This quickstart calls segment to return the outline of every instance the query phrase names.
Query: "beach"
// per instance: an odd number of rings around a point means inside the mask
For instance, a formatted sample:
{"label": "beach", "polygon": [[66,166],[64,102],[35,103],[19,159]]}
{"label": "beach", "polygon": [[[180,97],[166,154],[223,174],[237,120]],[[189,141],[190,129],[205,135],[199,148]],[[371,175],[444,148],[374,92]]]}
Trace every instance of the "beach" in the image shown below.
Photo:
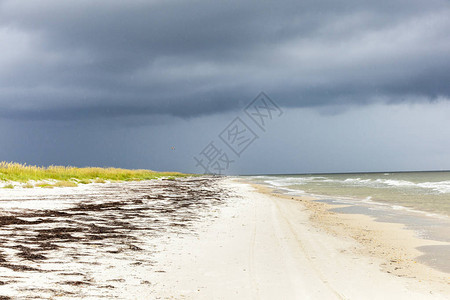
{"label": "beach", "polygon": [[[230,181],[232,186],[242,198],[224,209],[222,217],[217,220],[197,239],[184,241],[178,251],[167,255],[177,257],[167,272],[159,276],[164,283],[160,288],[161,294],[167,297],[194,299],[446,299],[449,294],[449,274],[435,270],[414,260],[419,252],[413,248],[421,243],[412,233],[395,224],[379,223],[363,216],[354,216],[348,219],[328,211],[327,204],[311,202],[311,199],[273,195],[268,188]],[[376,246],[366,241],[371,239]]]}
{"label": "beach", "polygon": [[418,238],[412,231],[397,223],[380,222],[361,214],[345,214],[332,211],[335,206],[304,196],[295,196],[279,193],[266,186],[256,185],[242,178],[221,178],[202,177],[167,180],[96,184],[67,188],[0,191],[0,238],[2,242],[0,250],[0,296],[14,298],[68,299],[72,298],[167,299],[446,299],[450,296],[449,274],[416,260],[422,253],[416,248],[429,245],[440,246],[445,244]]}
{"label": "beach", "polygon": [[141,1],[26,1],[0,0],[0,300],[161,299],[248,300],[365,299],[450,299],[450,66],[450,0],[424,1],[387,0],[373,1]]}

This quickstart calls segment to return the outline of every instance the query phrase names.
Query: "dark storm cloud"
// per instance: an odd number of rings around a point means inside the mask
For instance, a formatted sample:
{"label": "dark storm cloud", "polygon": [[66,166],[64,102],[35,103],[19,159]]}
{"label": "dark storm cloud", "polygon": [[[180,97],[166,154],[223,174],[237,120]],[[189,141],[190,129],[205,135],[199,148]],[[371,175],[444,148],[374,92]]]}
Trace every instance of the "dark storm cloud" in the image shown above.
{"label": "dark storm cloud", "polygon": [[290,1],[268,3],[261,1],[124,1],[4,1],[0,2],[0,92],[1,118],[69,119],[132,115],[166,114],[187,117],[228,111],[242,107],[241,102],[251,100],[260,90],[265,90],[283,105],[295,107],[365,104],[380,101],[431,101],[437,98],[450,98],[450,60],[450,5],[445,1]]}

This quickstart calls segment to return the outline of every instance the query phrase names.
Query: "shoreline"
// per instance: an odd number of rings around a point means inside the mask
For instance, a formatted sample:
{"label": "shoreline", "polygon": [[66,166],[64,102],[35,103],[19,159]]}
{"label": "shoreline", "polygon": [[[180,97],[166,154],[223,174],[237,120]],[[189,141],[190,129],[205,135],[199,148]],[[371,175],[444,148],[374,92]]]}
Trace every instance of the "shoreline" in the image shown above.
{"label": "shoreline", "polygon": [[[166,272],[156,274],[152,277],[155,282],[155,295],[164,299],[334,299],[446,299],[450,293],[450,286],[441,280],[426,278],[427,272],[423,273],[424,277],[400,276],[381,270],[380,266],[386,258],[365,255],[361,250],[361,246],[358,241],[339,232],[333,233],[317,226],[311,217],[314,213],[313,208],[304,204],[310,200],[299,201],[290,197],[282,197],[263,190],[238,178],[228,178],[221,183],[237,193],[237,198],[229,200],[228,204],[222,208],[218,218],[202,229],[196,237],[190,237],[172,241],[174,246],[168,248],[159,258],[160,266]],[[316,210],[317,216],[322,213]]]}
{"label": "shoreline", "polygon": [[[160,299],[373,299],[446,299],[450,293],[450,286],[424,266],[422,275],[412,276],[418,269],[401,268],[411,273],[407,276],[384,271],[380,268],[387,258],[366,254],[358,239],[350,236],[348,227],[334,232],[325,229],[336,222],[346,224],[336,213],[328,212],[326,204],[272,193],[269,189],[243,182],[238,178],[196,178],[115,183],[52,190],[42,189],[31,191],[12,190],[0,198],[0,273],[1,295],[6,299],[39,297],[57,299],[111,297],[123,299],[155,298]],[[404,262],[384,266],[393,269]],[[399,228],[392,232],[404,232]]]}
{"label": "shoreline", "polygon": [[383,271],[401,277],[417,278],[421,280],[435,281],[439,283],[450,284],[450,272],[441,271],[440,268],[448,268],[448,263],[444,266],[431,266],[430,262],[433,258],[423,259],[427,254],[418,248],[449,246],[450,243],[427,239],[418,237],[412,229],[408,229],[404,224],[384,221],[377,221],[376,217],[359,213],[344,213],[333,211],[337,209],[346,207],[350,205],[329,204],[321,201],[317,198],[310,196],[296,196],[279,193],[276,188],[272,188],[266,185],[249,182],[244,179],[244,183],[252,185],[258,192],[276,197],[298,201],[311,212],[310,220],[316,227],[320,228],[333,235],[352,239],[358,242],[362,247],[355,247],[355,251],[363,255],[385,260],[380,266]]}

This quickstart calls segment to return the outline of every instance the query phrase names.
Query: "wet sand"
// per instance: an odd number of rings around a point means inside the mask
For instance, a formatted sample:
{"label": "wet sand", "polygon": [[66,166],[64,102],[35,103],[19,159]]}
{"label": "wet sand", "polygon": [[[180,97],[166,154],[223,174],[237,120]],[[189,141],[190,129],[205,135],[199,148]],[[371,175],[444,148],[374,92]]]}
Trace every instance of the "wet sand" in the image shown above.
{"label": "wet sand", "polygon": [[421,281],[432,281],[442,285],[444,289],[450,288],[450,277],[448,255],[449,242],[434,240],[418,236],[416,232],[409,227],[404,225],[400,220],[390,220],[382,217],[365,214],[357,209],[355,213],[347,213],[355,206],[330,204],[326,201],[317,200],[313,197],[303,196],[299,197],[283,194],[262,185],[253,185],[260,192],[281,198],[294,200],[299,202],[309,210],[311,223],[314,227],[319,228],[332,235],[351,239],[357,242],[358,246],[354,247],[351,251],[370,257],[375,257],[383,260],[380,265],[381,270],[399,277],[415,278]]}
{"label": "wet sand", "polygon": [[[355,220],[344,220],[340,215],[329,211],[327,204],[304,199],[273,195],[267,190],[230,179],[204,178],[189,178],[170,181],[162,180],[91,185],[74,188],[0,191],[0,298],[41,298],[66,299],[70,298],[169,299],[446,299],[449,295],[448,275],[409,260],[416,241],[401,228],[385,224],[387,230],[395,233],[388,238],[380,231],[367,227],[373,220],[349,216]],[[371,244],[364,239],[375,241],[379,244]],[[409,264],[420,267],[408,269]]]}

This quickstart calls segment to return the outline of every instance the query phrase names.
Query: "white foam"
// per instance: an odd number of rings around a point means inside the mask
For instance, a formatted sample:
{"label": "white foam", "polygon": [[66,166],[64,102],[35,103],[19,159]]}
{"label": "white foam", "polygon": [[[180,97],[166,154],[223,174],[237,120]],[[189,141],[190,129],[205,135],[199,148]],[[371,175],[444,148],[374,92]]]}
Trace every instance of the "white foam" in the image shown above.
{"label": "white foam", "polygon": [[[302,185],[307,185],[311,183],[330,183],[334,186],[350,187],[356,186],[385,189],[398,189],[405,190],[399,192],[403,192],[422,193],[438,193],[445,194],[450,193],[450,180],[433,182],[424,182],[416,183],[406,180],[388,178],[382,178],[364,179],[360,177],[354,178],[329,178],[321,176],[307,176],[277,177],[274,176],[266,178],[264,182],[280,190],[289,195],[306,194],[318,199],[332,199],[339,203],[351,205],[362,205],[367,207],[372,210],[399,211],[423,215],[430,217],[439,218],[449,220],[448,216],[410,208],[394,203],[374,201],[371,196],[360,198],[344,196],[328,195],[322,195],[309,192],[299,188]],[[385,174],[392,175],[390,173]]]}
{"label": "white foam", "polygon": [[[334,182],[345,184],[349,184],[354,185],[371,187],[378,188],[387,188],[391,187],[404,188],[420,188],[434,192],[443,193],[450,193],[450,180],[446,181],[430,182],[426,182],[416,183],[409,181],[405,180],[385,179],[381,178],[377,179],[348,178],[344,180],[334,180]],[[324,182],[331,182],[328,180],[324,180]]]}

